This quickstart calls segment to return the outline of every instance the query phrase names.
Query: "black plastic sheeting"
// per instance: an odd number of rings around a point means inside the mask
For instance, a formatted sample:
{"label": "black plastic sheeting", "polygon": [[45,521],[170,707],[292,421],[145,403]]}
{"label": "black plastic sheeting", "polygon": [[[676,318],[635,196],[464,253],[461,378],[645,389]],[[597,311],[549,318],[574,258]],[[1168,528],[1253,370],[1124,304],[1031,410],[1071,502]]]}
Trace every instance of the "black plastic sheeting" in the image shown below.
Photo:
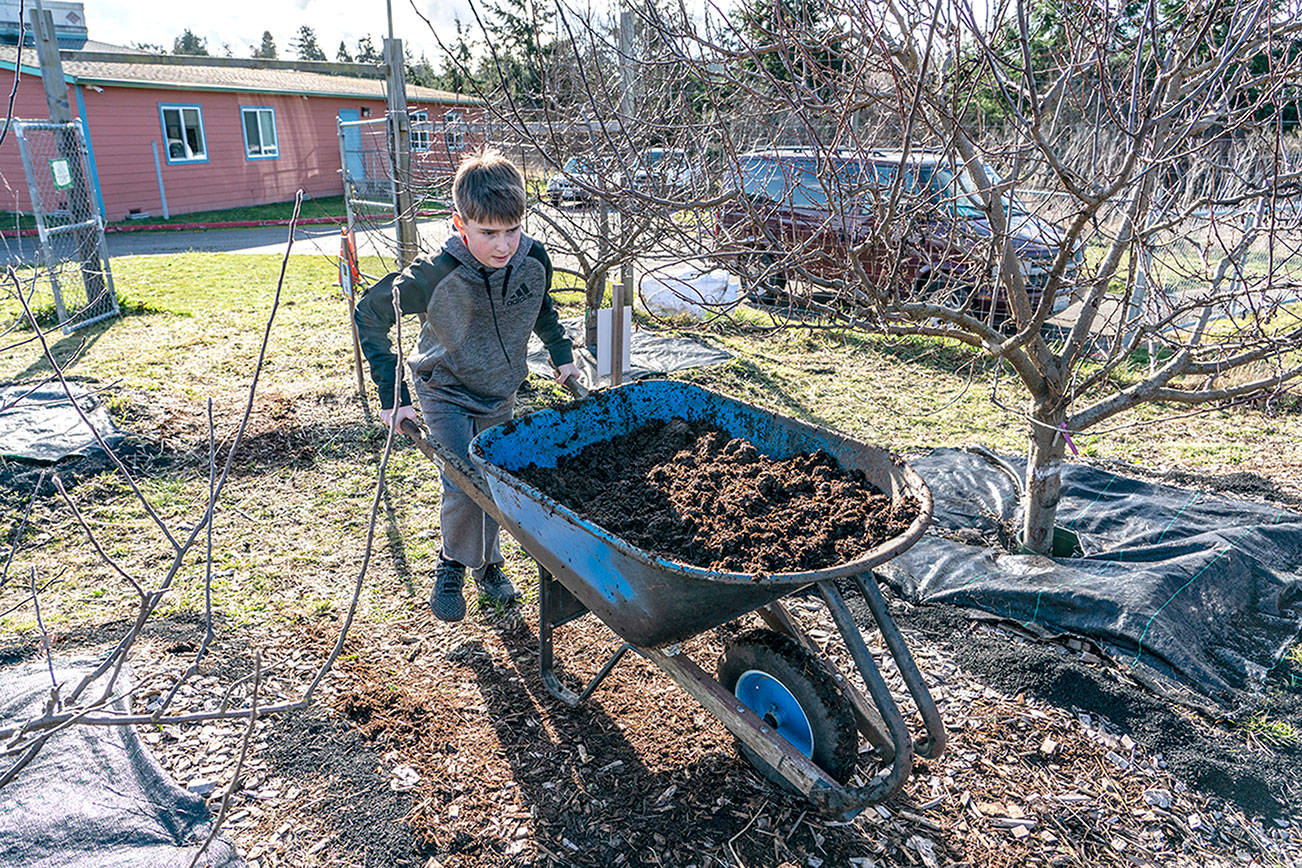
{"label": "black plastic sheeting", "polygon": [[[31,762],[0,791],[0,864],[9,868],[185,868],[209,833],[211,816],[203,798],[176,786],[158,765],[131,726],[74,726],[53,736]],[[39,716],[50,694],[51,678],[45,662],[0,671],[0,726]],[[198,864],[215,868],[242,868],[243,864],[229,843],[218,836]],[[69,689],[91,670],[88,664],[56,664],[55,677]],[[124,700],[111,706],[118,711],[127,711]]]}
{"label": "black plastic sheeting", "polygon": [[[58,383],[36,387],[19,385],[0,386],[0,456],[52,464],[69,456],[84,456],[99,449],[94,434],[73,405],[68,394]],[[94,395],[75,383],[69,383],[69,391],[99,433],[111,447],[122,439],[107,412]]]}
{"label": "black plastic sheeting", "polygon": [[[1144,481],[1077,464],[1065,464],[1057,524],[1080,535],[1084,557],[1058,558],[1010,553],[995,541],[1006,528],[1019,526],[1018,494],[1011,477],[983,457],[958,450],[939,449],[910,462],[929,483],[935,502],[935,517],[929,534],[877,572],[905,598],[916,602],[935,601],[979,609],[1009,621],[1093,639],[1121,663],[1143,664],[1226,707],[1236,705],[1236,692],[1254,687],[1273,668],[1302,631],[1302,515],[1277,506]],[[1025,473],[1026,460],[1004,458],[1019,475]]]}
{"label": "black plastic sheeting", "polygon": [[[630,367],[625,371],[627,379],[635,379],[725,362],[733,357],[726,351],[706,346],[690,338],[637,330],[633,330],[629,348]],[[587,385],[591,386],[597,382],[596,358],[584,346],[585,337],[582,319],[569,319],[561,321],[566,333],[574,345],[574,361]],[[528,365],[530,372],[549,378],[554,374],[547,353],[538,337],[530,335]]]}

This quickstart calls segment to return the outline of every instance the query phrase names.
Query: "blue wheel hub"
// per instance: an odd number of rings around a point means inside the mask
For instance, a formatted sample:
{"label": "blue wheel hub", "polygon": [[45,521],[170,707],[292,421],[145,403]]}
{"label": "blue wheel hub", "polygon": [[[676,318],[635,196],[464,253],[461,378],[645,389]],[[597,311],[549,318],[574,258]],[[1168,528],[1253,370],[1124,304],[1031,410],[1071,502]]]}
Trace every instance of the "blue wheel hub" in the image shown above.
{"label": "blue wheel hub", "polygon": [[812,757],[813,749],[813,732],[808,718],[796,698],[784,684],[767,672],[752,669],[745,672],[739,677],[734,692],[739,700],[805,756]]}

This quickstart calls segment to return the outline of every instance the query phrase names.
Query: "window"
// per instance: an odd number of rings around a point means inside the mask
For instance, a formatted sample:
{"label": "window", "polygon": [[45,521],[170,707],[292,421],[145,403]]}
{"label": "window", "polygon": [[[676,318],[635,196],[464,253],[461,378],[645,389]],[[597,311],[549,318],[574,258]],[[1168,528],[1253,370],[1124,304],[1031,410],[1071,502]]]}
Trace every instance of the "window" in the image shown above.
{"label": "window", "polygon": [[444,134],[446,147],[450,151],[459,151],[465,149],[465,122],[463,116],[457,112],[446,112],[444,118],[445,130]]}
{"label": "window", "polygon": [[428,151],[430,146],[430,128],[428,112],[424,110],[409,111],[410,129],[410,142],[412,151]]}
{"label": "window", "polygon": [[268,159],[278,157],[278,142],[274,110],[266,107],[241,107],[241,112],[244,136],[246,159]]}
{"label": "window", "polygon": [[160,109],[168,163],[197,162],[207,161],[206,142],[204,134],[200,107],[196,105],[160,105]]}

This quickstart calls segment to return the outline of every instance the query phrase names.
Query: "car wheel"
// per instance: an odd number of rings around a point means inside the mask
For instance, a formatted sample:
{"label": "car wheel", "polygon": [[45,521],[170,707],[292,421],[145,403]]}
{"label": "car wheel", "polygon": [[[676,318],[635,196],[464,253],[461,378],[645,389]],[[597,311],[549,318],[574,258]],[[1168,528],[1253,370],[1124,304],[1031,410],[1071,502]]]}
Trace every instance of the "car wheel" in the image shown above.
{"label": "car wheel", "polygon": [[777,256],[770,252],[765,252],[752,257],[749,262],[757,274],[752,276],[742,275],[743,289],[747,297],[756,302],[767,305],[779,303],[787,294],[787,274],[783,271],[776,269]]}
{"label": "car wheel", "polygon": [[[831,675],[812,653],[788,635],[765,629],[754,629],[742,634],[729,644],[720,658],[717,670],[719,683],[793,746],[839,783],[845,783],[853,774],[858,753],[858,734],[853,709]],[[738,740],[738,751],[767,779],[790,790],[791,784],[746,744]]]}

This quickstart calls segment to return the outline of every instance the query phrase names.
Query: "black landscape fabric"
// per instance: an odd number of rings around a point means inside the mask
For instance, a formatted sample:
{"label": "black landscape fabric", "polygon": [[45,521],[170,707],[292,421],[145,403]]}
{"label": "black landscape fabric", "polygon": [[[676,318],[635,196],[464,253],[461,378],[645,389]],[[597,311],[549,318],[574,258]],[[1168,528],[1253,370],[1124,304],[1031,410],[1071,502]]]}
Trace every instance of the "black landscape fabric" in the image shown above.
{"label": "black landscape fabric", "polygon": [[[1144,664],[1165,677],[1172,677],[1224,707],[1234,707],[1237,692],[1253,688],[1274,667],[1302,628],[1302,515],[1274,505],[1139,480],[1079,464],[1065,464],[1057,524],[1080,535],[1083,557],[1057,558],[1010,553],[997,542],[1001,528],[1019,526],[1018,496],[1010,476],[982,457],[959,450],[939,449],[910,462],[931,486],[936,515],[927,536],[878,571],[904,598],[916,602],[936,601],[976,608],[1011,621],[1092,638],[1124,665]],[[1004,459],[1018,473],[1025,473],[1025,460]]]}
{"label": "black landscape fabric", "polygon": [[[53,463],[72,455],[83,456],[99,448],[93,432],[74,406],[61,385],[54,383],[33,388],[29,385],[14,385],[0,386],[0,457],[20,459],[44,463]],[[69,383],[69,390],[98,433],[112,446],[121,439],[107,412],[94,395],[76,383]]]}
{"label": "black landscape fabric", "polygon": [[[186,868],[209,832],[210,813],[203,798],[180,788],[162,771],[132,727],[78,725],[56,734],[0,794],[0,865],[15,868]],[[51,675],[44,662],[0,670],[0,727],[38,717],[50,695]],[[212,842],[199,864],[219,868],[243,868],[231,845],[219,837]],[[69,691],[91,668],[89,664],[55,664],[55,678]],[[106,710],[126,713],[126,703],[119,700]]]}

